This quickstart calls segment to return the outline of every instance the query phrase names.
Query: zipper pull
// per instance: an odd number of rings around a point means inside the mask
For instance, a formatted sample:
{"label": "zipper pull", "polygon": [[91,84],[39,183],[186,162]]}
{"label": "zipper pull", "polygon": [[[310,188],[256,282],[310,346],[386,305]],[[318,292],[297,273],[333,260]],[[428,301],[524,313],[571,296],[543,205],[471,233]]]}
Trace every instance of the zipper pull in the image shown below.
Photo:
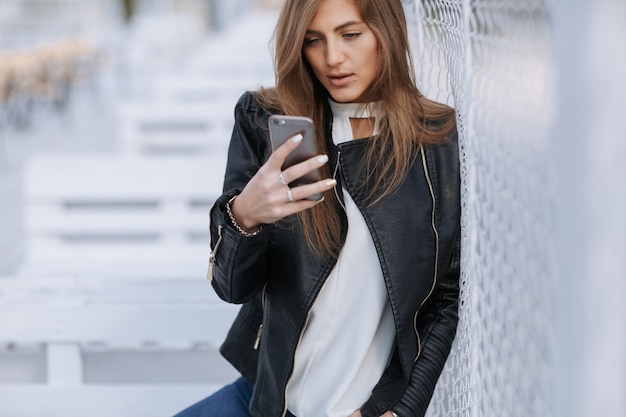
{"label": "zipper pull", "polygon": [[206,276],[207,280],[212,281],[213,277],[213,271],[215,260],[215,256],[218,249],[222,241],[222,225],[221,225],[219,226],[218,227],[218,239],[214,248],[211,252],[209,259],[207,274]]}
{"label": "zipper pull", "polygon": [[212,253],[209,258],[208,268],[206,276],[206,278],[208,281],[212,281],[213,277],[213,270],[215,259],[214,255]]}
{"label": "zipper pull", "polygon": [[260,342],[263,326],[263,324],[261,323],[258,328],[257,334],[254,345],[253,346],[254,350],[258,350],[258,349]]}

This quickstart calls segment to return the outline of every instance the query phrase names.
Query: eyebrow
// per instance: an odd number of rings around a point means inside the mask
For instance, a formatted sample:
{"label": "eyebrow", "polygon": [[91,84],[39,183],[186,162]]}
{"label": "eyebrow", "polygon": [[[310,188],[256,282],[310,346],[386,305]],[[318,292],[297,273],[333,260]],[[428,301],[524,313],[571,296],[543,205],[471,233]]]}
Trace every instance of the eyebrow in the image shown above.
{"label": "eyebrow", "polygon": [[[363,24],[364,22],[356,20],[352,21],[350,21],[342,24],[336,27],[335,27],[333,31],[336,32],[340,31],[346,28],[347,27],[355,25]],[[307,36],[309,34],[321,34],[321,31],[311,30],[310,29],[306,31]]]}

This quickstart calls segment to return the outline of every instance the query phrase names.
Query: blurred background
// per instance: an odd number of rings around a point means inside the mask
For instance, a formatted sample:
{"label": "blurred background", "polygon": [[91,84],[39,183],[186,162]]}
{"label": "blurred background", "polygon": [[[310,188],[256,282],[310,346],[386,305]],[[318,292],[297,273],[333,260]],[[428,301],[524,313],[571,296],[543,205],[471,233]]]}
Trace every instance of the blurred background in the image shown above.
{"label": "blurred background", "polygon": [[[208,210],[220,191],[235,102],[245,90],[274,85],[269,42],[282,0],[0,0],[0,417],[63,416],[169,416],[235,378],[234,370],[216,352],[238,308],[218,301],[205,277],[209,254]],[[626,4],[621,0],[525,0],[404,0],[419,87],[429,97],[456,107],[461,151],[463,240],[460,319],[456,340],[428,412],[428,417],[626,416],[626,172],[626,142],[622,124],[626,83]]]}
{"label": "blurred background", "polygon": [[[0,6],[0,160],[3,204],[0,273],[11,273],[34,256],[24,248],[25,232],[35,232],[19,221],[24,214],[24,198],[31,198],[19,184],[34,178],[46,178],[45,174],[29,171],[32,157],[43,154],[42,161],[52,154],[67,156],[66,175],[80,181],[69,166],[80,161],[76,154],[99,161],[117,161],[127,158],[139,158],[137,170],[143,162],[152,165],[149,156],[173,156],[159,161],[186,162],[179,156],[193,156],[196,163],[228,146],[234,103],[243,91],[261,85],[273,85],[269,39],[275,19],[277,5],[268,0],[219,1],[215,0],[140,1],[102,0],[18,0],[5,0]],[[103,231],[89,236],[94,239],[115,233]],[[60,237],[79,239],[77,225],[71,237],[66,234]],[[82,180],[89,182],[92,173],[82,171]],[[51,231],[39,230],[38,237],[50,237]],[[120,172],[111,181],[123,181],[124,173]],[[59,259],[58,268],[72,268]],[[113,174],[116,170],[111,166],[101,168]],[[212,121],[206,118],[209,113],[215,114]],[[67,187],[66,179],[56,178]]]}
{"label": "blurred background", "polygon": [[269,0],[1,0],[0,13],[0,416],[33,416],[42,412],[53,416],[88,415],[145,416],[170,415],[205,396],[236,375],[216,351],[237,309],[218,301],[205,277],[209,256],[208,213],[211,203],[221,192],[225,155],[233,123],[234,104],[245,90],[274,85],[269,41],[281,2]]}

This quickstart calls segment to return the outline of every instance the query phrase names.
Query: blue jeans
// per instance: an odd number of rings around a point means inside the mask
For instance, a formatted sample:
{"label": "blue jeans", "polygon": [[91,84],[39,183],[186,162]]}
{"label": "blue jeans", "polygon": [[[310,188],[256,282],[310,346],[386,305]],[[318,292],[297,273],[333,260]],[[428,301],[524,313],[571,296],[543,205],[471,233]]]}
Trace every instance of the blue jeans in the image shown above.
{"label": "blue jeans", "polygon": [[[227,385],[210,396],[187,408],[173,417],[251,417],[248,410],[250,401],[252,396],[252,388],[245,379],[241,377],[231,384]],[[287,412],[286,417],[294,417],[291,413]]]}

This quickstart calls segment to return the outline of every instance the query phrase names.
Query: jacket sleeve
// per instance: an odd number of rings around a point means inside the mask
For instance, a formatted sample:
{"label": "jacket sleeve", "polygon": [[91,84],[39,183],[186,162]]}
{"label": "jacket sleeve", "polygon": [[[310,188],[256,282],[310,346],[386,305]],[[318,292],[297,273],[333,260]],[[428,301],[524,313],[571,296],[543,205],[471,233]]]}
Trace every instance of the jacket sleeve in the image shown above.
{"label": "jacket sleeve", "polygon": [[243,303],[252,298],[264,285],[266,278],[266,254],[271,226],[264,227],[259,234],[252,236],[241,235],[232,225],[225,209],[227,202],[241,191],[266,160],[269,149],[266,138],[260,123],[259,107],[255,105],[253,95],[248,92],[241,97],[235,109],[235,123],[230,143],[222,196],[218,198],[211,209],[210,222],[212,252],[208,276],[217,294],[228,303]]}
{"label": "jacket sleeve", "polygon": [[419,417],[424,416],[438,380],[448,356],[455,337],[458,319],[460,261],[461,244],[459,232],[454,245],[448,268],[441,281],[435,293],[420,317],[418,330],[421,336],[421,352],[415,363],[408,387],[400,400],[392,409],[401,417]]}

